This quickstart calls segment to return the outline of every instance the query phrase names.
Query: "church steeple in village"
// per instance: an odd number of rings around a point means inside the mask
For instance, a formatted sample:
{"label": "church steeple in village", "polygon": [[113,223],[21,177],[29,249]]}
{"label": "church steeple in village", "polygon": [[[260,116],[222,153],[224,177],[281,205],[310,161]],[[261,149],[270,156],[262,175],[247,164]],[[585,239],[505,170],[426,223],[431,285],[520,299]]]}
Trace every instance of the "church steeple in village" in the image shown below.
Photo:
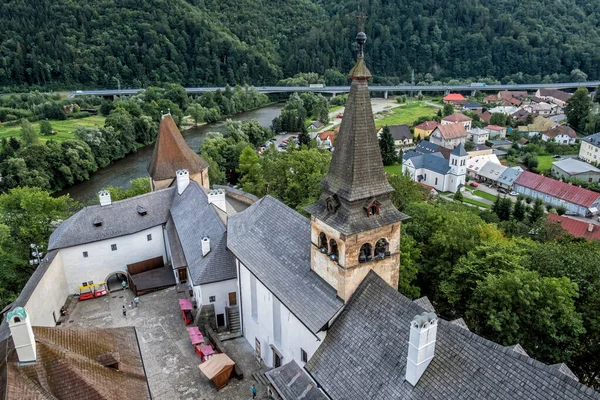
{"label": "church steeple in village", "polygon": [[372,76],[365,63],[363,50],[367,37],[363,31],[357,34],[358,53],[357,62],[348,75],[353,80],[328,174],[322,182],[323,194],[314,205],[305,208],[311,215],[311,233],[312,247],[311,268],[337,290],[339,296],[346,301],[370,270],[375,270],[390,286],[398,287],[400,222],[408,217],[392,206],[390,195],[393,190],[385,176],[373,117],[367,80]]}

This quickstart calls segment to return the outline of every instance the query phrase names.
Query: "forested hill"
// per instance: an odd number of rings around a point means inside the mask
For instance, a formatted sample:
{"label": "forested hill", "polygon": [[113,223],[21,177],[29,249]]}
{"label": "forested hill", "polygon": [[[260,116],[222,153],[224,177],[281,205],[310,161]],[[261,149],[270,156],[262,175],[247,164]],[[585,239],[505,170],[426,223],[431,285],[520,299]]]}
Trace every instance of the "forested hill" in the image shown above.
{"label": "forested hill", "polygon": [[340,2],[336,0],[5,0],[0,5],[0,86],[29,84],[36,85],[95,87],[116,87],[117,77],[123,86],[139,86],[161,82],[177,82],[188,85],[221,85],[228,83],[271,84],[300,72],[316,72],[323,75],[329,68],[345,72],[350,68],[353,56],[353,41],[357,28],[355,16],[360,4],[368,16],[365,29],[369,37],[366,49],[370,67],[379,82],[408,80],[413,67],[418,79],[445,80],[455,78],[481,79],[487,77],[508,81],[568,79],[571,71],[578,68],[594,79],[600,79],[600,0],[381,0]]}

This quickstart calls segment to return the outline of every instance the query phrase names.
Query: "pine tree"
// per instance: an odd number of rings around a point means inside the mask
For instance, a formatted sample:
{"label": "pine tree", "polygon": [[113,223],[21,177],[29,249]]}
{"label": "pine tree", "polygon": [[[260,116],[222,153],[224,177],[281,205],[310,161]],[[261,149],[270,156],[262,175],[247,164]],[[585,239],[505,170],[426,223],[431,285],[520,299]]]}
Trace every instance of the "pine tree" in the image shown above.
{"label": "pine tree", "polygon": [[443,108],[443,116],[448,116],[454,113],[454,106],[450,103],[446,103]]}
{"label": "pine tree", "polygon": [[521,221],[525,218],[525,212],[526,214],[524,203],[520,200],[519,200],[515,203],[513,213],[514,220]]}
{"label": "pine tree", "polygon": [[537,198],[534,203],[529,215],[529,220],[532,224],[537,222],[538,221],[542,218],[544,214],[544,210],[543,203],[541,199]]}
{"label": "pine tree", "polygon": [[512,208],[512,202],[509,198],[505,197],[504,197],[499,200],[499,208],[497,213],[500,220],[502,221],[506,221],[510,219]]}
{"label": "pine tree", "polygon": [[389,127],[385,126],[380,136],[379,140],[379,144],[381,152],[382,160],[384,165],[392,165],[397,159],[394,140],[391,134]]}
{"label": "pine tree", "polygon": [[459,190],[457,190],[453,197],[455,201],[462,202],[464,199],[462,192]]}

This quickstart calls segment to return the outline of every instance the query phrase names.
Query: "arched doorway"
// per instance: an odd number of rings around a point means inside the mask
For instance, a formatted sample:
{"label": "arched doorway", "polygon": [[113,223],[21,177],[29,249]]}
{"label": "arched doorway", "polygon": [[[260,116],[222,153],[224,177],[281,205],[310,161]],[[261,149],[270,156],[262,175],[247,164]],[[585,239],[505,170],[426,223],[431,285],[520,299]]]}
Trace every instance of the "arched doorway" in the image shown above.
{"label": "arched doorway", "polygon": [[106,281],[107,290],[110,292],[122,290],[122,283],[124,279],[127,283],[127,287],[130,285],[128,272],[123,271],[116,271],[107,276]]}

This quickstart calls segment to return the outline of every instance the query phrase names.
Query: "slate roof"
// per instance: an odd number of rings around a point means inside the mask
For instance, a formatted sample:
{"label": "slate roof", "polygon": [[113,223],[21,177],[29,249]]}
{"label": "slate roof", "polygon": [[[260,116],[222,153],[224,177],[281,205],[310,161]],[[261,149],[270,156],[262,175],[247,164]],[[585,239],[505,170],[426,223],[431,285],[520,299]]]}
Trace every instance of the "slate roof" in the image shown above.
{"label": "slate roof", "polygon": [[170,251],[171,255],[171,259],[172,267],[176,269],[179,268],[186,267],[187,263],[174,223],[172,217],[170,217],[166,224],[165,228]]}
{"label": "slate roof", "polygon": [[[50,235],[48,250],[58,249],[131,234],[166,223],[169,216],[169,210],[176,188],[170,187],[131,198],[113,202],[109,205],[103,206],[97,205],[85,207],[66,220]],[[146,215],[138,214],[138,207],[142,207],[147,211]],[[98,221],[102,221],[101,227],[93,224]]]}
{"label": "slate roof", "polygon": [[240,261],[264,285],[310,330],[315,333],[322,329],[344,304],[338,297],[335,290],[310,269],[311,259],[310,221],[278,200],[267,195],[243,212],[229,218],[227,245]]}
{"label": "slate roof", "polygon": [[431,171],[436,172],[443,175],[447,174],[450,170],[450,166],[448,161],[443,157],[441,153],[434,153],[432,154],[426,154],[415,156],[407,160],[411,162],[414,165],[415,169],[425,169]]}
{"label": "slate roof", "polygon": [[282,400],[295,400],[299,399],[306,400],[327,400],[328,398],[317,386],[315,382],[310,377],[305,370],[298,365],[294,359],[288,363],[282,366],[266,372],[265,375],[271,384],[276,390]]}
{"label": "slate roof", "polygon": [[600,147],[600,132],[581,138],[581,141],[584,141],[593,145],[597,147]]}
{"label": "slate roof", "polygon": [[414,316],[423,313],[423,309],[388,285],[372,270],[362,282],[343,311],[333,324],[324,341],[307,364],[306,369],[331,399],[478,399],[482,398],[547,400],[552,399],[600,399],[600,394],[561,373],[557,367],[549,366],[485,339],[461,327],[447,321],[439,320],[434,357],[415,387],[405,381],[405,373],[410,324]]}
{"label": "slate roof", "polygon": [[152,179],[156,181],[176,178],[176,170],[187,169],[191,175],[208,168],[208,164],[196,153],[189,148],[170,114],[168,114],[162,117],[153,153],[147,169]]}
{"label": "slate roof", "polygon": [[464,110],[465,109],[475,109],[482,108],[482,106],[478,103],[474,102],[470,102],[463,105]]}
{"label": "slate roof", "polygon": [[573,94],[569,93],[556,89],[539,89],[540,97],[552,97],[566,102],[572,95]]}
{"label": "slate roof", "polygon": [[595,192],[546,177],[532,173],[524,170],[514,183],[527,188],[528,188],[583,207],[589,208],[597,202],[600,197],[600,193]]}
{"label": "slate roof", "polygon": [[[193,284],[198,285],[237,278],[234,255],[226,248],[227,241],[226,228],[223,222],[219,217],[214,207],[208,203],[207,195],[195,181],[190,181],[189,185],[181,195],[175,194],[171,210],[172,217],[190,273]],[[201,239],[206,236],[210,238],[210,251],[206,256],[202,256]]]}
{"label": "slate roof", "polygon": [[478,175],[494,181],[497,181],[501,175],[508,167],[498,164],[489,161],[484,164],[479,171]]}
{"label": "slate roof", "polygon": [[439,145],[431,143],[432,142],[425,140],[421,140],[418,144],[415,149],[416,152],[424,154],[437,152],[440,147]]}
{"label": "slate roof", "polygon": [[500,183],[509,186],[513,186],[515,181],[518,177],[523,171],[521,168],[514,168],[510,167],[512,168],[506,168],[503,173],[502,173],[498,179],[498,183]]}
{"label": "slate roof", "polygon": [[561,135],[565,135],[573,139],[577,137],[576,133],[571,127],[564,125],[560,126],[557,126],[548,130],[543,132],[543,136],[544,135],[552,139],[556,138],[556,137]]}
{"label": "slate roof", "polygon": [[432,132],[432,136],[438,129],[442,136],[446,140],[450,140],[458,138],[466,137],[467,133],[463,125],[459,123],[452,123],[454,124],[440,125]]}
{"label": "slate roof", "polygon": [[[0,400],[16,399],[53,399],[73,400],[78,399],[151,399],[143,365],[136,332],[134,327],[111,328],[107,329],[33,327],[37,353],[37,363],[33,365],[19,366],[12,337],[0,343],[0,354],[2,361],[0,368]],[[101,362],[110,354],[119,360],[118,370],[104,366]]]}
{"label": "slate roof", "polygon": [[583,173],[594,172],[600,172],[600,169],[592,165],[577,159],[570,158],[566,158],[552,163],[552,165],[560,169],[566,173],[570,175],[575,175]]}
{"label": "slate roof", "polygon": [[[582,237],[590,241],[595,240],[600,242],[600,226],[583,221],[577,220],[564,216],[560,216],[556,214],[548,214],[547,219],[549,222],[559,223],[564,230],[570,234],[576,237]],[[591,226],[591,231],[589,230]]]}
{"label": "slate roof", "polygon": [[462,122],[472,121],[472,118],[469,117],[461,113],[455,113],[453,114],[452,114],[442,118],[442,121],[446,121],[455,123]]}
{"label": "slate roof", "polygon": [[395,141],[408,139],[412,140],[413,136],[408,125],[395,125],[393,126],[389,126],[390,132],[392,136]]}
{"label": "slate roof", "polygon": [[468,154],[468,153],[465,149],[464,145],[462,143],[458,143],[460,144],[453,149],[451,154],[460,157],[469,155]]}

